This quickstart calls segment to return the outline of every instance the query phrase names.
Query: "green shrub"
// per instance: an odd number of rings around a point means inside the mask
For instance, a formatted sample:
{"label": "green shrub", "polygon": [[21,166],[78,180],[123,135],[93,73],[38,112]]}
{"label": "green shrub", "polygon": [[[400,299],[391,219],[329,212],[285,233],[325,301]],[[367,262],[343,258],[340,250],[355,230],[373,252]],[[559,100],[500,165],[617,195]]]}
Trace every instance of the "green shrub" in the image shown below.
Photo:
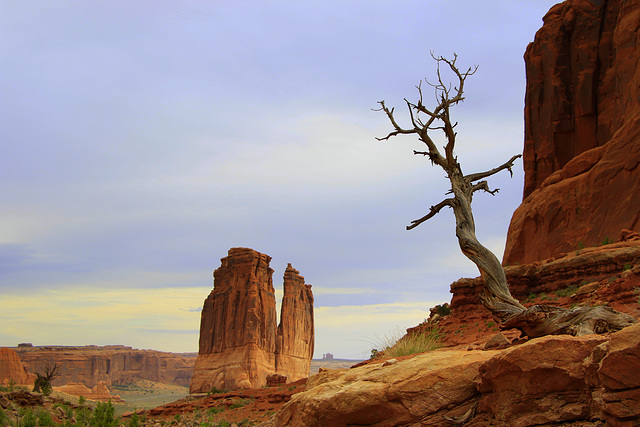
{"label": "green shrub", "polygon": [[219,389],[215,387],[214,387],[206,394],[209,395],[220,394],[227,393],[230,391],[226,389]]}
{"label": "green shrub", "polygon": [[573,295],[578,289],[580,287],[574,284],[564,289],[559,289],[555,291],[555,295],[559,297],[565,297]]}
{"label": "green shrub", "polygon": [[251,399],[247,399],[243,398],[233,402],[229,407],[230,409],[234,409],[243,407],[248,405],[254,401]]}
{"label": "green shrub", "polygon": [[56,426],[50,413],[45,411],[40,411],[37,416],[37,423],[38,427],[54,427]]}
{"label": "green shrub", "polygon": [[226,409],[223,407],[211,407],[207,409],[207,413],[211,415],[214,415],[222,412]]}
{"label": "green shrub", "polygon": [[605,236],[605,237],[602,242],[601,245],[607,245],[613,243],[613,242],[610,238],[609,236]]}
{"label": "green shrub", "polygon": [[0,426],[8,426],[9,424],[9,418],[8,416],[0,406]]}
{"label": "green shrub", "polygon": [[110,402],[107,403],[99,402],[95,408],[89,422],[89,427],[117,427],[118,425],[117,421],[114,416],[115,410],[113,404]]}
{"label": "green shrub", "polygon": [[127,424],[127,427],[138,427],[140,426],[139,421],[139,417],[137,413],[135,412],[133,412]]}
{"label": "green shrub", "polygon": [[449,314],[450,314],[451,311],[448,303],[444,303],[444,304],[436,306],[437,312],[439,315],[443,317]]}
{"label": "green shrub", "polygon": [[17,427],[37,427],[37,420],[36,416],[30,408],[22,408],[19,412],[19,416],[20,418],[18,422]]}

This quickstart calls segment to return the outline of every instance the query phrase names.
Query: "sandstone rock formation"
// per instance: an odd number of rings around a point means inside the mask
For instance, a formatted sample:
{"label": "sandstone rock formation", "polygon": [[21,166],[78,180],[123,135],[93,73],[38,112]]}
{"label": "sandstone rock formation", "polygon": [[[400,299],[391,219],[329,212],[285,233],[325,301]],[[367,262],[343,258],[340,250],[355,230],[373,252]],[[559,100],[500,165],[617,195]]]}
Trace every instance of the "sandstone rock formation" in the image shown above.
{"label": "sandstone rock formation", "polygon": [[498,425],[523,426],[560,424],[571,425],[634,425],[640,415],[638,373],[640,356],[640,323],[607,337],[592,335],[579,337],[563,336],[541,337],[505,350],[475,351],[441,349],[385,366],[380,362],[349,369],[324,371],[310,378],[305,392],[296,394],[264,426],[301,425],[335,426],[371,425],[390,426],[436,426],[462,424],[483,426]]}
{"label": "sandstone rock formation", "polygon": [[29,373],[20,360],[15,350],[2,347],[0,350],[0,384],[32,385],[35,379],[35,375]]}
{"label": "sandstone rock formation", "polygon": [[527,264],[580,248],[594,246],[615,238],[622,229],[640,230],[640,138],[640,43],[637,36],[640,23],[640,0],[621,1],[568,0],[553,7],[544,18],[544,24],[526,51],[527,86],[525,105],[525,137],[524,156],[525,182],[523,203],[515,212],[510,225],[504,257],[504,265]]}
{"label": "sandstone rock formation", "polygon": [[90,388],[95,387],[101,380],[107,385],[127,383],[140,379],[144,379],[158,382],[185,386],[189,384],[195,361],[194,357],[150,350],[139,350],[123,346],[104,346],[62,347],[49,346],[45,347],[21,347],[16,350],[20,359],[28,368],[30,372],[41,372],[46,365],[59,367],[60,376],[53,380],[53,386],[60,386],[70,383],[80,383]]}
{"label": "sandstone rock formation", "polygon": [[266,385],[267,376],[276,373],[286,376],[291,382],[308,376],[314,343],[313,314],[313,297],[309,285],[304,285],[304,279],[289,265],[284,276],[284,292],[280,326],[276,322],[275,293],[272,281],[273,270],[269,266],[271,257],[247,248],[232,248],[214,273],[214,288],[205,301],[202,311],[199,352],[190,386],[190,393],[207,392],[214,388],[220,389],[257,388]]}
{"label": "sandstone rock formation", "polygon": [[124,402],[119,395],[112,395],[104,381],[99,381],[95,387],[91,388],[86,387],[84,384],[78,383],[70,383],[63,386],[54,387],[54,390],[70,395],[79,397],[83,397],[89,400],[108,402],[120,403]]}
{"label": "sandstone rock formation", "polygon": [[280,322],[278,329],[276,345],[276,371],[287,375],[289,381],[295,381],[308,377],[314,350],[314,334],[313,297],[310,285],[305,284],[304,277],[300,276],[298,272],[289,263],[284,275],[283,294]]}

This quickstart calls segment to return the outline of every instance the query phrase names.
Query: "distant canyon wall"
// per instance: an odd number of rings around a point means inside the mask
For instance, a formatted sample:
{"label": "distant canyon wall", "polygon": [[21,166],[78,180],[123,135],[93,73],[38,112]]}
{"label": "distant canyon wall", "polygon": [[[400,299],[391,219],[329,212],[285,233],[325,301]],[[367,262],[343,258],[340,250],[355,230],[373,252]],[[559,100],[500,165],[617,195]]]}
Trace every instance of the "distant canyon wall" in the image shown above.
{"label": "distant canyon wall", "polygon": [[190,388],[191,393],[207,392],[214,388],[221,389],[258,388],[267,384],[267,376],[277,373],[286,376],[289,381],[295,381],[308,376],[314,348],[313,297],[310,285],[304,284],[304,278],[289,264],[284,275],[284,293],[279,326],[277,322],[275,295],[272,279],[273,270],[268,266],[272,257],[247,248],[231,248],[227,257],[221,259],[221,265],[214,273],[214,288],[205,301],[202,310],[199,351]]}
{"label": "distant canyon wall", "polygon": [[54,346],[42,347],[20,347],[16,349],[19,358],[31,374],[42,372],[45,366],[58,365],[60,376],[53,381],[53,386],[60,386],[72,383],[78,383],[90,388],[94,388],[102,381],[108,386],[142,380],[148,380],[163,383],[185,386],[189,385],[195,362],[195,356],[183,355],[150,350],[139,350],[129,347],[117,346],[106,346],[58,347]]}
{"label": "distant canyon wall", "polygon": [[544,18],[544,24],[528,47],[525,56],[527,79],[525,102],[525,139],[523,160],[525,172],[523,203],[514,213],[509,229],[504,257],[504,265],[526,264],[545,259],[583,247],[589,247],[616,240],[623,228],[640,232],[640,99],[640,0],[569,0],[552,7]]}

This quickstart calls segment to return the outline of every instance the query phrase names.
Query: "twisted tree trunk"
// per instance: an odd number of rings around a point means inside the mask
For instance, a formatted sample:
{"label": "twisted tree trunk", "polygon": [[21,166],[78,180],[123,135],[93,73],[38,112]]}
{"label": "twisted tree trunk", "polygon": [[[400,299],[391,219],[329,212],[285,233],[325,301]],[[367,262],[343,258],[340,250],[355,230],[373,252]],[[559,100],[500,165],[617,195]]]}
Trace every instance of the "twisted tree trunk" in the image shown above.
{"label": "twisted tree trunk", "polygon": [[[460,248],[464,255],[476,264],[484,283],[481,301],[503,328],[517,328],[529,337],[553,334],[566,334],[577,335],[615,331],[637,322],[633,317],[605,307],[582,307],[571,310],[558,307],[539,305],[526,308],[511,296],[503,267],[495,255],[478,241],[475,234],[475,224],[471,207],[474,192],[481,190],[494,195],[499,189],[490,190],[486,178],[504,170],[512,171],[513,164],[521,155],[515,155],[505,163],[489,171],[464,175],[454,153],[456,134],[450,118],[450,108],[463,100],[463,91],[466,78],[475,73],[477,67],[461,72],[456,65],[457,56],[452,60],[433,56],[437,63],[437,82],[433,84],[427,83],[435,89],[437,106],[432,111],[424,106],[421,85],[417,86],[419,97],[417,103],[406,102],[409,110],[412,127],[403,129],[396,121],[393,108],[388,110],[384,101],[380,101],[380,111],[384,111],[395,129],[386,136],[377,140],[386,140],[400,134],[415,134],[427,147],[426,151],[413,151],[417,155],[427,156],[432,163],[441,167],[447,174],[453,196],[432,207],[427,215],[413,221],[408,230],[416,227],[434,216],[444,207],[452,207],[456,221],[456,234]],[[443,131],[447,142],[443,156],[428,133],[435,130]],[[453,87],[443,81],[440,68],[443,62],[454,75],[457,85]]]}

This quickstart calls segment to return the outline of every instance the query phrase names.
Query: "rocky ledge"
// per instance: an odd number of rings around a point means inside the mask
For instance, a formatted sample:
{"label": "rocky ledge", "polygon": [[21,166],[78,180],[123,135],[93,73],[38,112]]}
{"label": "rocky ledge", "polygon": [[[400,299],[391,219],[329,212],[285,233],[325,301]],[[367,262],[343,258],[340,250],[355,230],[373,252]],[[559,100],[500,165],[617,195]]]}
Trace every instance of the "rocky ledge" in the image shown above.
{"label": "rocky ledge", "polygon": [[523,426],[556,424],[590,426],[636,426],[640,410],[640,323],[608,336],[592,335],[578,337],[564,336],[546,336],[501,350],[441,349],[403,360],[372,363],[350,369],[324,371],[309,378],[305,391],[294,395],[263,427],[288,425],[341,426],[369,425],[384,426],[436,426],[462,424],[469,426],[494,426],[498,425]]}

